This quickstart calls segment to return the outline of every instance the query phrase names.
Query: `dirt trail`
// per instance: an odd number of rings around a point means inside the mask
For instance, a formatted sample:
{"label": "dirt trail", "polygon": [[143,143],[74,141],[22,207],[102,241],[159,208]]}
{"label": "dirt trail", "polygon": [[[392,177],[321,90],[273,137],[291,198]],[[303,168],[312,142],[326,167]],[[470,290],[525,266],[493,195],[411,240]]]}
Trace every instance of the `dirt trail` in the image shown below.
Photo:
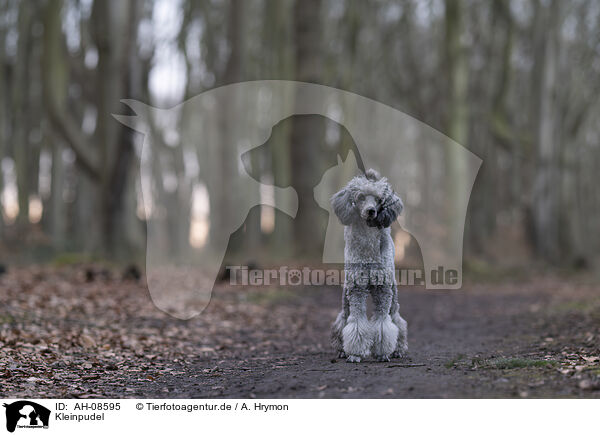
{"label": "dirt trail", "polygon": [[400,291],[401,311],[409,324],[409,358],[383,363],[368,361],[354,365],[335,358],[328,344],[329,326],[337,313],[340,296],[338,288],[247,289],[218,287],[206,312],[191,321],[180,321],[158,311],[152,304],[143,285],[107,279],[87,283],[76,270],[13,271],[0,280],[0,326],[0,395],[4,397],[83,397],[296,398],[379,397],[383,398],[506,397],[600,397],[600,286],[557,279],[538,279],[530,282],[487,285],[472,284],[459,291],[445,292],[404,289]]}

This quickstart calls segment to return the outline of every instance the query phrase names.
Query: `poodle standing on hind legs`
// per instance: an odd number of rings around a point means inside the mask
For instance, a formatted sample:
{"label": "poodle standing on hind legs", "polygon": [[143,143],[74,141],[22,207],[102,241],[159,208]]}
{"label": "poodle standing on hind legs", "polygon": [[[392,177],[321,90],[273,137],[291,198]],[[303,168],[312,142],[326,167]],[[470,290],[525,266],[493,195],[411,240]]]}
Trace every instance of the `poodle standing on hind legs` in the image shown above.
{"label": "poodle standing on hind legs", "polygon": [[[362,358],[372,355],[380,361],[387,361],[391,358],[404,356],[407,350],[407,323],[399,314],[399,308],[396,283],[394,277],[394,246],[389,227],[401,212],[403,207],[401,199],[396,195],[386,179],[381,177],[376,171],[370,169],[365,174],[353,178],[344,189],[334,195],[331,201],[334,212],[344,226],[345,247],[344,251],[346,276],[343,292],[342,308],[332,327],[332,344],[341,357],[347,357],[347,362],[360,362]],[[367,317],[367,299],[370,293],[374,304],[373,318],[369,321]]]}

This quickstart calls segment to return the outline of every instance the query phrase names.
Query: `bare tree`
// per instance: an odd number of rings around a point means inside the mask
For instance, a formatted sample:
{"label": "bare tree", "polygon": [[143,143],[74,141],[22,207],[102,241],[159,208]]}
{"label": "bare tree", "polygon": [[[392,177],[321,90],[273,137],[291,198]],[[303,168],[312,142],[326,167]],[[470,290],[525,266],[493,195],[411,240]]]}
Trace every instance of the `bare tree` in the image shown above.
{"label": "bare tree", "polygon": [[[123,129],[111,115],[119,110],[119,99],[125,95],[132,71],[129,60],[135,50],[135,41],[125,45],[121,41],[132,40],[137,23],[130,22],[135,2],[114,2],[94,1],[90,20],[92,39],[98,54],[98,62],[94,77],[96,126],[93,136],[86,135],[65,107],[63,97],[53,87],[53,82],[60,82],[59,90],[64,86],[65,72],[61,70],[69,61],[64,50],[63,37],[59,24],[62,6],[61,0],[51,0],[46,9],[46,22],[52,24],[45,28],[46,58],[49,73],[44,75],[45,99],[48,116],[54,128],[75,154],[78,166],[92,182],[92,195],[80,195],[81,201],[87,201],[86,208],[93,208],[87,227],[89,248],[109,252],[113,251],[115,238],[113,234],[117,227],[118,206],[124,191],[123,183],[128,179],[127,174],[131,166],[131,143],[127,136],[120,133]],[[88,83],[81,83],[81,87],[88,88]],[[111,32],[106,28],[111,22]]]}

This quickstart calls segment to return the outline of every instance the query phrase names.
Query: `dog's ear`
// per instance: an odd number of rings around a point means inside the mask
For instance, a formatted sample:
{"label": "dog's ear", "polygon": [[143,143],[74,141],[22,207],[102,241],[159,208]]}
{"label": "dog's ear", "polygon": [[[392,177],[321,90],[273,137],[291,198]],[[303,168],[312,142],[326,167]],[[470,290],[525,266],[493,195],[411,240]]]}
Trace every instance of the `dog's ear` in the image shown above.
{"label": "dog's ear", "polygon": [[352,220],[353,214],[355,213],[350,194],[349,190],[345,188],[334,194],[331,199],[332,209],[343,225],[350,225]]}
{"label": "dog's ear", "polygon": [[387,228],[396,220],[401,213],[404,207],[401,199],[395,192],[391,191],[390,195],[387,196],[380,206],[376,217],[371,223],[367,223],[371,226],[376,226],[379,228]]}

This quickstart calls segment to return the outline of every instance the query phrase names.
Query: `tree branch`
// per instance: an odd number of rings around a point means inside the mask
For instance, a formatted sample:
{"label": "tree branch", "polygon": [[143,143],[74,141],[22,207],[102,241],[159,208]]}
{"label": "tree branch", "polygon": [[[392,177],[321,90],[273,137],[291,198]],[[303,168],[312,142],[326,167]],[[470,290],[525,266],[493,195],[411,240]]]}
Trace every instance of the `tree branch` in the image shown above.
{"label": "tree branch", "polygon": [[[93,180],[100,180],[100,171],[94,161],[93,157],[89,155],[86,145],[88,139],[75,124],[75,122],[70,118],[66,112],[61,111],[51,97],[45,92],[46,111],[53,126],[56,130],[67,143],[74,153],[78,164]],[[45,82],[44,87],[46,88],[48,84]]]}

